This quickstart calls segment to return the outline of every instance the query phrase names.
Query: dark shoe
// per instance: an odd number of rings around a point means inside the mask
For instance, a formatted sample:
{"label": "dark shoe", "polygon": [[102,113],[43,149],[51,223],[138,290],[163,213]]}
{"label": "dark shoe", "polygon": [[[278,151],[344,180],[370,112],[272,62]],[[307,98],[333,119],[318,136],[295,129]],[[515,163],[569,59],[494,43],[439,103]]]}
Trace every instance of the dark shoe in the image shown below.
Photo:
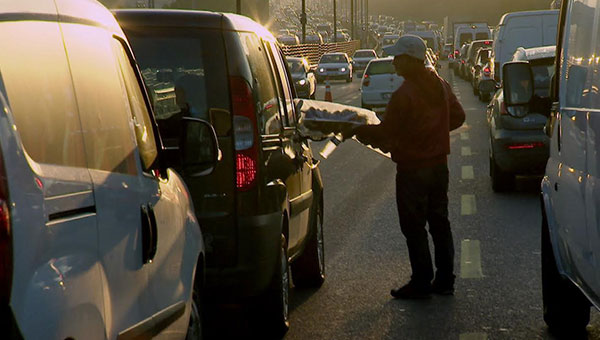
{"label": "dark shoe", "polygon": [[432,292],[436,294],[443,295],[453,295],[454,293],[454,283],[440,282],[434,280],[433,284],[432,285]]}
{"label": "dark shoe", "polygon": [[431,286],[427,285],[422,285],[416,284],[412,281],[407,284],[399,288],[391,290],[391,295],[396,299],[426,299],[431,297]]}

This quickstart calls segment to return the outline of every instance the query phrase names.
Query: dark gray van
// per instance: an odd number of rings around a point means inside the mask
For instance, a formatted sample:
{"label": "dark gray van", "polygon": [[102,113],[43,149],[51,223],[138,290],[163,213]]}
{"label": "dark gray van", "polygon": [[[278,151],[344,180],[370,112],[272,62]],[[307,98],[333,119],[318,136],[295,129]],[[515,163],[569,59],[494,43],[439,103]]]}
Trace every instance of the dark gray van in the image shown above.
{"label": "dark gray van", "polygon": [[119,10],[114,12],[130,42],[153,102],[161,135],[166,145],[179,137],[178,120],[182,117],[197,117],[211,121],[217,133],[223,158],[213,174],[202,178],[184,176],[184,180],[190,189],[197,216],[201,222],[207,250],[206,265],[207,296],[222,301],[243,301],[250,297],[258,297],[269,325],[266,329],[284,334],[289,326],[288,312],[289,270],[291,265],[295,287],[319,287],[324,281],[324,251],[322,226],[323,208],[323,186],[318,166],[307,139],[299,135],[293,81],[276,40],[265,28],[245,17],[229,14],[195,11],[163,10]]}

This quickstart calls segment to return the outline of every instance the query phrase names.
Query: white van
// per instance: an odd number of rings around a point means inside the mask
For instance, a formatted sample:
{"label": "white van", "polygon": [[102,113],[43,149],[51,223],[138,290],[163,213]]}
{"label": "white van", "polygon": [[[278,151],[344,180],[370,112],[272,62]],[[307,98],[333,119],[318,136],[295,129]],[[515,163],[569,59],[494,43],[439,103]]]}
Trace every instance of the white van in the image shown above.
{"label": "white van", "polygon": [[487,40],[491,39],[491,30],[486,26],[478,25],[464,26],[460,25],[462,26],[457,27],[454,38],[454,50],[457,51],[466,43],[478,40]]}
{"label": "white van", "polygon": [[503,16],[499,23],[498,28],[495,32],[492,56],[493,61],[492,66],[492,73],[497,82],[502,79],[501,65],[511,60],[513,55],[518,47],[529,48],[536,47],[551,46],[556,45],[556,39],[558,19],[558,10],[541,10],[537,11],[529,11],[508,13]]}
{"label": "white van", "polygon": [[533,96],[535,80],[531,65],[526,62],[507,63],[503,65],[505,102],[508,107],[534,109],[549,116],[545,131],[551,138],[545,175],[541,183],[542,222],[541,235],[541,263],[543,310],[544,319],[550,331],[565,339],[587,338],[586,327],[590,319],[590,306],[600,308],[600,98],[598,94],[600,80],[598,76],[600,43],[598,28],[600,13],[599,1],[567,0],[562,2],[557,45],[555,69],[550,100],[545,103]]}
{"label": "white van", "polygon": [[[201,328],[198,303],[202,285],[204,247],[201,233],[187,188],[178,174],[165,166],[166,156],[186,155],[185,163],[195,167],[183,167],[195,173],[210,171],[215,165],[217,151],[214,130],[206,122],[194,120],[181,127],[190,143],[180,144],[184,149],[164,150],[138,68],[124,34],[111,13],[97,2],[76,0],[21,0],[0,2],[0,132],[0,331],[3,339],[86,339],[149,338],[156,336],[184,339],[189,331],[197,335]],[[198,157],[204,156],[211,160],[205,165]]]}

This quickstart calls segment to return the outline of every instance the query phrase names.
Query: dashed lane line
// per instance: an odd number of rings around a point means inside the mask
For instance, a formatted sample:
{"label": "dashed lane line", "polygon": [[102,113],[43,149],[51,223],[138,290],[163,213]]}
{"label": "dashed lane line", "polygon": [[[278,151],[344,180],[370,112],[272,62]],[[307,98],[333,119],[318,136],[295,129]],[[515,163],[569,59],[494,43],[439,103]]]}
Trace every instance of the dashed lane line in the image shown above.
{"label": "dashed lane line", "polygon": [[476,240],[465,239],[461,241],[461,262],[460,277],[463,279],[478,279],[483,278],[481,263],[481,256],[480,241]]}
{"label": "dashed lane line", "polygon": [[471,147],[467,146],[463,146],[465,147],[461,147],[461,156],[471,156],[472,154]]}
{"label": "dashed lane line", "polygon": [[476,205],[475,195],[467,194],[461,196],[461,215],[466,216],[475,214],[477,210]]}
{"label": "dashed lane line", "polygon": [[473,166],[468,165],[466,166],[462,166],[461,173],[463,181],[464,180],[474,179],[474,173]]}
{"label": "dashed lane line", "polygon": [[469,133],[465,132],[461,133],[460,136],[461,140],[469,140]]}
{"label": "dashed lane line", "polygon": [[459,339],[460,340],[487,340],[488,338],[486,333],[462,333],[464,334],[460,334]]}

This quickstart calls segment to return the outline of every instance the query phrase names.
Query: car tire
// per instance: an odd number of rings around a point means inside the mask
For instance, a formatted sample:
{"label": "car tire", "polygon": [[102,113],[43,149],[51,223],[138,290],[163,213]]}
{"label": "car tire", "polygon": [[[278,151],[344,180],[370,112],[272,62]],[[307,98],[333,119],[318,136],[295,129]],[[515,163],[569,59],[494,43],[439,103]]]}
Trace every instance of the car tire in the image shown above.
{"label": "car tire", "polygon": [[352,77],[350,74],[346,80],[347,83],[351,83],[352,81]]}
{"label": "car tire", "polygon": [[292,265],[292,276],[295,287],[302,288],[317,288],[321,286],[325,280],[325,269],[323,227],[323,209],[322,200],[316,205],[311,223],[310,230],[311,235],[308,240],[303,253]]}
{"label": "car tire", "polygon": [[490,173],[492,184],[492,188],[494,192],[506,192],[512,190],[514,186],[515,177],[514,175],[504,171],[498,166],[492,154],[491,153],[490,158]]}
{"label": "car tire", "polygon": [[203,339],[206,331],[203,323],[204,317],[203,310],[202,294],[203,294],[201,285],[195,280],[193,286],[192,298],[190,315],[187,333],[186,336],[186,340],[199,340]]}
{"label": "car tire", "polygon": [[483,102],[489,102],[490,100],[490,94],[488,93],[483,93],[479,92],[479,100]]}
{"label": "car tire", "polygon": [[475,96],[479,96],[479,92],[475,85],[474,86],[472,82],[473,92],[473,93]]}
{"label": "car tire", "polygon": [[586,334],[586,327],[590,319],[590,303],[578,288],[569,280],[561,276],[558,270],[550,238],[546,215],[543,207],[542,209],[541,254],[543,314],[544,320],[548,327],[550,332],[560,337],[565,336],[573,339],[572,335]]}
{"label": "car tire", "polygon": [[265,331],[268,338],[281,339],[289,329],[290,324],[289,315],[289,300],[290,278],[290,271],[287,253],[287,242],[285,236],[281,234],[281,244],[276,266],[271,284],[266,294],[265,299],[261,299],[257,302],[263,306],[263,312],[265,324]]}

